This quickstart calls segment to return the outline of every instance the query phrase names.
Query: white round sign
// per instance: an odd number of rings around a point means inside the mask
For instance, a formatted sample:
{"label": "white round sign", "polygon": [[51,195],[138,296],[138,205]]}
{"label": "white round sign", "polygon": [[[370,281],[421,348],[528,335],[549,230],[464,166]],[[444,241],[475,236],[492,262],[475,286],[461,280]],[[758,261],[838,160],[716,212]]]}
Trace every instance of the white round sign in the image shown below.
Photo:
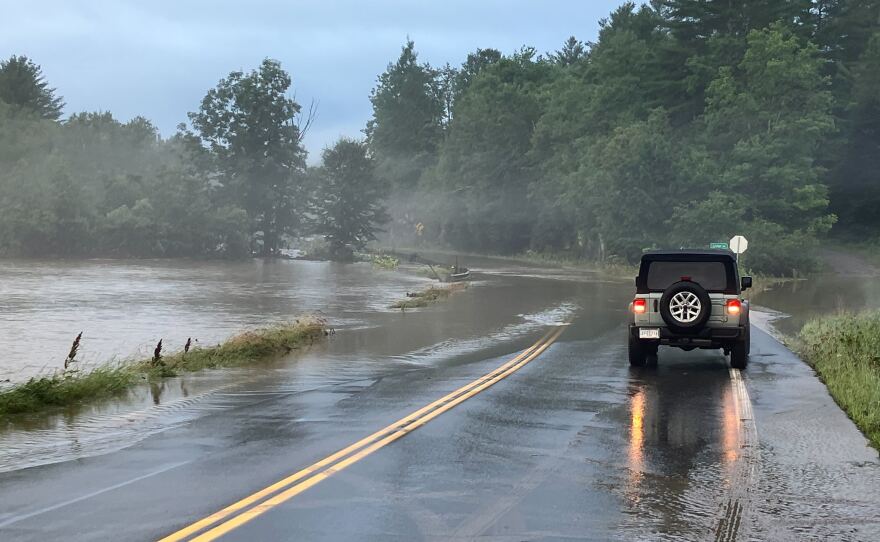
{"label": "white round sign", "polygon": [[747,249],[748,245],[748,241],[744,236],[740,235],[736,235],[730,239],[729,246],[731,251],[737,254],[744,253]]}

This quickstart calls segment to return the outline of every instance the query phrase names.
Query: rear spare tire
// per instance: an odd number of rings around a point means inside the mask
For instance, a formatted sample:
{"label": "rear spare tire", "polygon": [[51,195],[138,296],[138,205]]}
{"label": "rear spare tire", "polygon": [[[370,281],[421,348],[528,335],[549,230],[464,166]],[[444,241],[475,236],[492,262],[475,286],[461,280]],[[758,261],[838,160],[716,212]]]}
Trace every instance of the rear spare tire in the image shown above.
{"label": "rear spare tire", "polygon": [[665,290],[660,300],[660,314],[664,321],[671,330],[680,333],[695,333],[704,327],[711,313],[711,300],[707,292],[699,284],[686,280],[672,284]]}

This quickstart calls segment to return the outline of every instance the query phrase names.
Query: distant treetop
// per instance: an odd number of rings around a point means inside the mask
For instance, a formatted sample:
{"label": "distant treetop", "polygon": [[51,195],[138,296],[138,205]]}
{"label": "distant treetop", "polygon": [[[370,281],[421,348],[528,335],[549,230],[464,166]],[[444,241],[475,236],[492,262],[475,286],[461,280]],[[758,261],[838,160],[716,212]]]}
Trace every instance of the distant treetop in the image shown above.
{"label": "distant treetop", "polygon": [[56,89],[49,87],[41,71],[41,67],[25,56],[13,56],[8,59],[0,62],[0,100],[10,105],[33,111],[41,117],[50,120],[59,120],[64,104],[62,97],[55,95]]}

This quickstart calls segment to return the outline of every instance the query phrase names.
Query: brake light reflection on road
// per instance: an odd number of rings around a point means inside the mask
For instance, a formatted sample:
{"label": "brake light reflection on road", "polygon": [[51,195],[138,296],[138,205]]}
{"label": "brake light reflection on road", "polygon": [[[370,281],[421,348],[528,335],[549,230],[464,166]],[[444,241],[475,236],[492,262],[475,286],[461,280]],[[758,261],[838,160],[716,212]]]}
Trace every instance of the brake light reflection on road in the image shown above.
{"label": "brake light reflection on road", "polygon": [[736,299],[731,299],[727,301],[726,308],[728,314],[732,316],[740,315],[741,311],[741,304],[740,300]]}
{"label": "brake light reflection on road", "polygon": [[647,312],[647,300],[642,298],[638,298],[633,300],[632,309],[635,314],[643,314]]}

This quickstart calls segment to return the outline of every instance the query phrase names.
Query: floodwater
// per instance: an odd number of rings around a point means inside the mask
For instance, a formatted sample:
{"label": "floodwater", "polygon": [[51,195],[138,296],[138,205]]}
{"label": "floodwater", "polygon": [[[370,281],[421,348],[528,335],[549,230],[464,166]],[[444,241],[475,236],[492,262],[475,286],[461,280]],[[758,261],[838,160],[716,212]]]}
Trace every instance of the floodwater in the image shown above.
{"label": "floodwater", "polygon": [[0,261],[0,381],[19,381],[61,368],[77,333],[84,332],[77,358],[81,365],[94,365],[122,359],[148,357],[160,338],[166,351],[180,350],[190,336],[198,344],[214,344],[242,330],[269,325],[309,314],[332,316],[332,325],[352,327],[363,323],[366,313],[389,310],[388,305],[410,289],[417,289],[428,280],[414,276],[375,270],[368,264],[347,265],[318,262],[277,260],[236,262],[169,260]]}
{"label": "floodwater", "polygon": [[[368,264],[345,265],[322,262],[274,260],[237,262],[168,260],[6,261],[0,263],[0,382],[16,382],[61,368],[77,332],[84,332],[77,359],[80,367],[149,356],[160,338],[166,351],[179,350],[189,337],[199,344],[215,344],[242,330],[269,325],[307,314],[326,315],[337,329],[378,325],[371,320],[376,312],[390,312],[389,304],[407,291],[422,287],[430,281],[411,274],[375,270]],[[783,333],[795,333],[811,318],[843,310],[851,311],[880,307],[880,281],[875,277],[825,275],[777,284],[755,295],[754,303],[786,314],[776,325]],[[528,276],[530,267],[497,260],[471,259],[467,263],[493,269],[494,273]],[[533,267],[534,273],[544,278],[584,280],[583,273],[570,270],[550,270]]]}
{"label": "floodwater", "polygon": [[[386,305],[420,280],[404,273],[374,271],[368,266],[338,266],[302,262],[242,263],[240,280],[222,263],[211,280],[199,278],[212,266],[166,262],[141,275],[143,283],[170,281],[174,290],[199,289],[206,300],[188,318],[211,312],[208,284],[234,283],[250,292],[218,304],[215,330],[260,318],[259,306],[278,319],[319,304],[302,301],[316,295],[305,287],[311,281],[342,320],[337,334],[284,359],[234,369],[205,371],[141,386],[123,397],[42,416],[20,417],[0,429],[0,489],[0,540],[105,539],[157,540],[358,441],[364,448],[291,487],[314,486],[223,537],[230,540],[307,539],[311,540],[560,539],[641,540],[880,540],[880,461],[807,365],[757,327],[753,330],[751,363],[746,373],[731,370],[720,352],[662,349],[658,366],[630,369],[626,357],[626,307],[634,290],[629,276],[612,281],[575,269],[555,269],[470,259],[463,263],[475,270],[469,290],[421,311],[390,311]],[[432,420],[438,409],[401,429],[400,418],[455,390],[471,389],[447,406],[487,385],[486,378],[513,359],[523,359],[517,372]],[[779,288],[768,293],[796,307],[810,283],[801,282],[795,292]],[[400,440],[361,441],[386,425]],[[250,283],[265,272],[269,277],[259,289]],[[539,355],[520,356],[540,344]],[[162,292],[160,284],[139,287]]]}
{"label": "floodwater", "polygon": [[792,335],[797,334],[806,323],[815,318],[842,312],[855,312],[880,308],[880,277],[872,276],[848,276],[825,274],[801,280],[795,280],[774,284],[753,297],[754,304],[782,313],[782,317],[774,322],[774,327],[785,334]]}
{"label": "floodwater", "polygon": [[[83,350],[86,360],[106,360],[110,356],[146,355],[160,336],[169,350],[180,349],[188,336],[198,337],[203,344],[220,340],[241,329],[316,313],[326,316],[337,334],[296,354],[295,364],[286,359],[189,374],[139,386],[120,397],[66,408],[49,414],[17,415],[0,428],[0,471],[105,453],[257,396],[302,393],[341,385],[351,390],[370,385],[388,375],[483,359],[489,353],[503,354],[532,342],[536,331],[572,319],[584,306],[624,312],[628,285],[588,283],[582,271],[546,270],[548,275],[560,280],[535,280],[533,267],[495,261],[491,270],[475,274],[467,291],[426,309],[402,311],[389,308],[391,302],[435,282],[415,274],[413,268],[396,272],[373,269],[369,264],[339,264],[299,261],[259,261],[235,263],[172,261],[132,262],[89,261],[70,264],[22,263],[5,266],[2,285],[17,303],[5,305],[3,320],[16,326],[13,333],[0,335],[0,348],[17,349],[18,365],[2,360],[16,379],[46,369],[36,361],[54,353],[60,365],[72,339],[67,331],[77,325],[84,329]],[[34,343],[44,340],[39,356],[15,342],[15,336],[33,331]],[[595,310],[588,318],[601,330],[618,324]]]}

